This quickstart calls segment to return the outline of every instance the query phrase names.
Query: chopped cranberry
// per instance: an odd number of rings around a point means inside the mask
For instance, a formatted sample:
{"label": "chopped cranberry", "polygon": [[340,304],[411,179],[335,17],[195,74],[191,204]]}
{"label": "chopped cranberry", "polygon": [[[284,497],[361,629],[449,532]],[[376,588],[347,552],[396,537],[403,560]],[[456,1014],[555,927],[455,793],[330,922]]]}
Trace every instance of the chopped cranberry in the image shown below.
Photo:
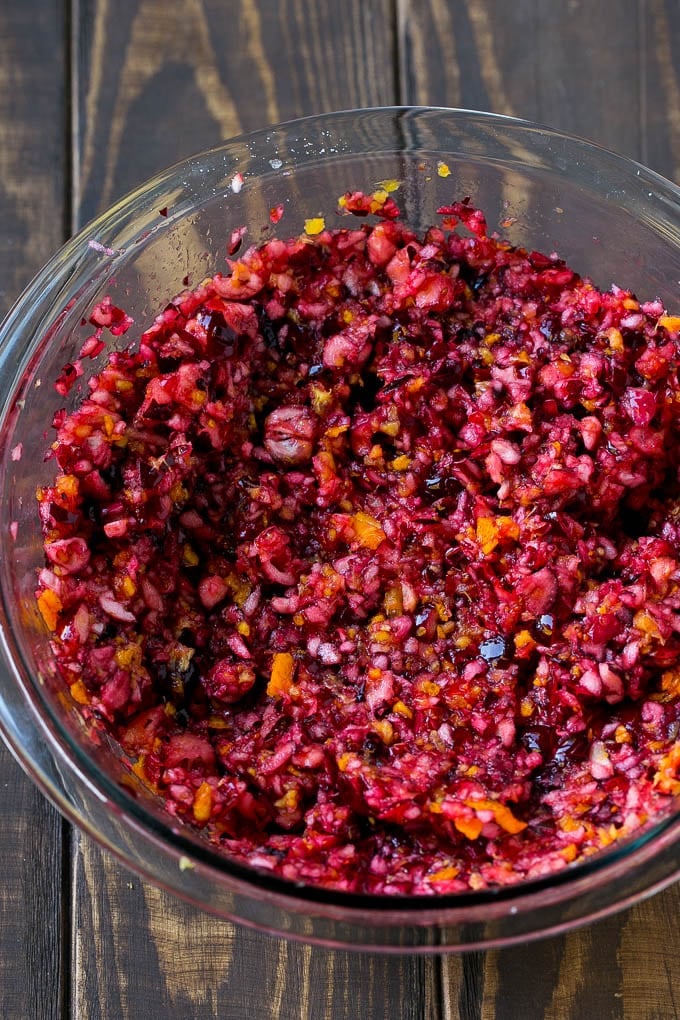
{"label": "chopped cranberry", "polygon": [[297,465],[309,462],[313,454],[316,429],[316,416],[308,407],[284,406],[276,409],[270,413],[265,422],[264,445],[274,460],[280,463]]}
{"label": "chopped cranberry", "polygon": [[[669,808],[680,792],[680,424],[680,319],[618,287],[601,292],[553,255],[524,251],[488,235],[485,218],[467,199],[441,208],[442,222],[418,236],[399,221],[392,180],[370,194],[349,191],[338,200],[341,211],[379,220],[333,230],[317,215],[296,239],[272,239],[241,252],[245,227],[228,238],[228,270],[171,299],[133,347],[112,353],[75,408],[55,414],[54,480],[37,492],[46,558],[37,585],[37,603],[77,709],[110,732],[174,817],[202,827],[223,853],[291,880],[361,893],[447,893],[505,884],[558,870],[636,831]],[[81,359],[103,353],[103,330],[123,334],[133,321],[106,297],[89,317],[96,331],[82,346]],[[56,382],[64,397],[83,370],[80,358]]]}
{"label": "chopped cranberry", "polygon": [[229,704],[240,700],[251,690],[257,678],[254,671],[248,664],[222,659],[214,665],[204,683],[204,687],[209,696],[218,702]]}

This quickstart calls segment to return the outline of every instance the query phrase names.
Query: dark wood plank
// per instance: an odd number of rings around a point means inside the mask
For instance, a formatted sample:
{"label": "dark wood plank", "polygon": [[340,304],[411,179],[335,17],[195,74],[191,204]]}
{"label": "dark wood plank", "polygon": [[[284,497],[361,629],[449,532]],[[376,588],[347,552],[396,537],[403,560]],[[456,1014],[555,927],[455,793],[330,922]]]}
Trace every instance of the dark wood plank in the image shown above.
{"label": "dark wood plank", "polygon": [[[677,180],[680,175],[680,77],[672,43],[680,31],[680,9],[670,0],[606,0],[593,5],[585,0],[514,0],[400,0],[401,87],[405,101],[468,107],[527,117],[582,135],[622,153],[642,160]],[[679,893],[676,887],[624,914],[565,936],[504,951],[442,960],[444,1014],[463,1020],[603,1018],[634,1020],[678,1016],[677,908]]]}
{"label": "dark wood plank", "polygon": [[2,218],[0,237],[0,315],[4,314],[23,288],[64,239],[64,207],[66,167],[64,149],[66,122],[65,91],[66,64],[63,14],[61,0],[5,0],[0,7],[0,211]]}
{"label": "dark wood plank", "polygon": [[63,982],[61,877],[62,869],[62,819],[26,777],[2,744],[0,748],[0,852],[2,863],[2,884],[0,894],[0,1016],[20,1020],[32,1020],[37,1017],[53,1020],[60,1018],[66,990]]}
{"label": "dark wood plank", "polygon": [[623,916],[619,943],[618,958],[622,975],[623,1020],[637,1020],[642,1017],[652,1020],[678,1020],[680,1016],[680,955],[678,951],[678,918],[680,914],[680,885],[676,885],[662,894],[638,905]]}
{"label": "dark wood plank", "polygon": [[471,108],[528,118],[580,134],[632,157],[640,157],[640,74],[637,0],[601,0],[596,5],[584,0],[551,0],[550,4],[531,0],[514,0],[512,4],[499,0],[400,0],[401,85],[404,101]]}
{"label": "dark wood plank", "polygon": [[[61,3],[20,0],[6,0],[0,7],[0,260],[0,315],[4,314],[28,280],[63,240],[64,191],[65,57]],[[20,1020],[59,1018],[63,1002],[62,965],[60,952],[62,820],[27,779],[2,744],[0,750],[0,857],[3,869],[0,890],[0,1016]]]}
{"label": "dark wood plank", "polygon": [[411,957],[390,957],[321,949],[270,937],[214,919],[126,873],[111,857],[81,838],[75,862],[74,1016],[88,1020],[137,1020],[143,1002],[145,1020],[180,1020],[218,1017],[222,1020],[241,1020],[249,1016],[262,1020],[351,1020],[361,1017],[371,1020],[435,1020],[439,1014],[436,961]]}
{"label": "dark wood plank", "polygon": [[[395,102],[392,4],[387,0],[353,0],[339,5],[332,0],[284,0],[280,3],[222,0],[83,1],[76,10],[79,123],[75,159],[80,171],[76,216],[80,222],[163,165],[239,131],[319,110]],[[270,938],[208,917],[128,875],[89,841],[79,837],[73,868],[75,927],[73,950],[74,1016],[89,1020],[139,1017],[141,1004],[146,1018],[272,1018],[317,1020],[438,1017],[438,976],[433,961],[326,951]]]}
{"label": "dark wood plank", "polygon": [[680,7],[672,0],[641,0],[639,33],[641,49],[641,110],[642,136],[641,161],[676,182],[680,182],[680,71],[677,60],[677,41],[680,36]]}
{"label": "dark wood plank", "polygon": [[445,1016],[464,1020],[516,1020],[651,1020],[672,1020],[680,1015],[680,962],[677,951],[677,917],[680,904],[680,887],[676,885],[663,894],[642,903],[620,915],[563,936],[509,949],[446,962],[444,988]]}
{"label": "dark wood plank", "polygon": [[391,0],[352,0],[341,4],[311,0],[239,0],[174,0],[164,5],[154,0],[75,0],[78,83],[78,119],[75,158],[79,181],[77,199],[81,223],[166,164],[236,134],[307,114],[362,105],[381,105],[395,101]]}

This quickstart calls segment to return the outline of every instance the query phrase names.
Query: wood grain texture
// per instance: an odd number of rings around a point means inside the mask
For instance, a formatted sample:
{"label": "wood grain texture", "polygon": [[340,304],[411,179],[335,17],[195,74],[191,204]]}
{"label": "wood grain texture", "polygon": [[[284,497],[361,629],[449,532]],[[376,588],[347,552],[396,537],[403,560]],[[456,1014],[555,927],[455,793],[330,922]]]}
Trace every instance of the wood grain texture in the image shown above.
{"label": "wood grain texture", "polygon": [[21,771],[3,745],[0,749],[0,858],[2,862],[2,881],[0,885],[0,1016],[14,1020],[55,1019],[61,1017],[64,989],[62,978],[62,929],[61,870],[62,823],[58,815]]}
{"label": "wood grain texture", "polygon": [[630,156],[641,157],[641,80],[643,61],[639,45],[639,0],[553,0],[549,3],[527,0],[398,0],[400,41],[403,55],[400,78],[404,101],[487,110],[532,119],[563,130],[574,132]]}
{"label": "wood grain texture", "polygon": [[659,1020],[672,1020],[680,1015],[680,961],[678,957],[678,910],[680,906],[680,889],[678,885],[618,916],[581,929],[570,934],[500,951],[447,961],[444,965],[444,1016],[469,1020]]}
{"label": "wood grain texture", "polygon": [[677,59],[677,47],[680,36],[680,7],[672,0],[640,0],[639,40],[641,59],[641,111],[642,133],[641,158],[643,162],[676,182],[680,182],[680,70]]}
{"label": "wood grain texture", "polygon": [[62,5],[58,0],[4,0],[0,7],[0,211],[2,227],[0,231],[0,316],[4,314],[24,286],[64,239],[64,208],[66,164],[65,141],[66,114],[65,77],[65,34]]}
{"label": "wood grain texture", "polygon": [[126,873],[118,864],[88,841],[80,838],[74,864],[73,886],[76,891],[74,922],[74,1017],[83,1020],[138,1020],[142,1003],[144,1020],[219,1018],[223,1020],[275,1020],[379,1020],[436,1018],[439,1014],[436,961],[323,950],[267,936],[214,919]]}
{"label": "wood grain texture", "polygon": [[[0,259],[0,317],[25,284],[63,239],[64,153],[64,126],[65,122],[63,14],[61,4],[26,0],[5,0],[0,7]],[[0,744],[0,860],[3,866],[0,887],[0,1017],[15,1020],[60,1018],[63,1001],[61,946],[61,820],[17,766],[4,746]]]}
{"label": "wood grain texture", "polygon": [[231,136],[305,114],[362,105],[379,105],[395,101],[391,0],[349,0],[341,4],[311,0],[242,0],[238,3],[207,0],[74,0],[74,40],[78,101],[74,143],[77,217],[81,223],[163,166]]}

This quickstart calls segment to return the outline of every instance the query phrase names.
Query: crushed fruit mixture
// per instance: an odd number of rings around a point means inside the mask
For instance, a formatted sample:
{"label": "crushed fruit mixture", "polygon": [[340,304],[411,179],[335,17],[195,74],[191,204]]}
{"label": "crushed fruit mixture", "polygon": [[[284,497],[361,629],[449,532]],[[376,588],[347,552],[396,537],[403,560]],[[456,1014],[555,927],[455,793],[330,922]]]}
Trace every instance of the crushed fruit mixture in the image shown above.
{"label": "crushed fruit mixture", "polygon": [[[163,799],[169,813],[200,828],[231,858],[298,882],[357,892],[404,894],[475,890],[554,872],[636,830],[680,794],[680,319],[618,287],[603,293],[556,257],[519,249],[488,233],[483,215],[465,201],[439,210],[443,220],[420,237],[401,223],[390,187],[342,196],[341,210],[378,219],[329,230],[321,217],[307,220],[303,236],[252,246],[220,273],[174,298],[133,346],[111,355],[74,411],[56,414],[55,481],[38,492],[46,558],[36,594],[63,676],[77,704],[119,739],[137,776]],[[101,353],[105,328],[120,336],[133,324],[108,298],[96,308],[82,358]],[[83,370],[80,360],[66,368],[56,385],[64,395]],[[243,242],[243,229],[232,234],[230,254]]]}

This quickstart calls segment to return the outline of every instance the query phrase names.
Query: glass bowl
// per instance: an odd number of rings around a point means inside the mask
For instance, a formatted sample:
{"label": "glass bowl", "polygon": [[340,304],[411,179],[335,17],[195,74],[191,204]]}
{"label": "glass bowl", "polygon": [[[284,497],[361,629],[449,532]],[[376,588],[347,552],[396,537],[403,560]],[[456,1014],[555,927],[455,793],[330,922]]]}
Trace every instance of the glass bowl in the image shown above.
{"label": "glass bowl", "polygon": [[[191,277],[194,283],[221,265],[230,231],[247,222],[251,240],[300,232],[305,218],[322,215],[335,224],[337,196],[349,189],[371,190],[380,180],[399,179],[398,201],[410,225],[418,229],[434,221],[438,205],[466,196],[485,211],[490,225],[519,245],[559,254],[603,288],[616,281],[646,298],[660,297],[670,311],[680,309],[680,190],[645,168],[584,141],[522,121],[475,112],[421,107],[344,112],[301,120],[239,138],[171,167],[126,197],[83,230],[50,260],[18,301],[2,326],[0,353],[0,510],[1,646],[5,663],[0,690],[0,725],[8,745],[27,772],[68,818],[146,879],[218,915],[291,937],[324,944],[428,952],[496,946],[561,931],[608,914],[660,889],[679,876],[680,810],[655,820],[634,837],[554,875],[504,888],[437,897],[367,897],[298,886],[238,865],[215,853],[197,832],[179,826],[142,786],[132,787],[118,748],[81,718],[58,685],[47,633],[35,605],[34,591],[42,550],[35,496],[36,486],[48,483],[54,468],[43,459],[55,410],[78,400],[75,390],[65,403],[52,386],[64,364],[73,361],[90,329],[82,324],[91,308],[106,294],[143,324]],[[267,213],[280,202],[287,208],[283,224],[273,228]],[[90,365],[95,372],[106,352]]]}

